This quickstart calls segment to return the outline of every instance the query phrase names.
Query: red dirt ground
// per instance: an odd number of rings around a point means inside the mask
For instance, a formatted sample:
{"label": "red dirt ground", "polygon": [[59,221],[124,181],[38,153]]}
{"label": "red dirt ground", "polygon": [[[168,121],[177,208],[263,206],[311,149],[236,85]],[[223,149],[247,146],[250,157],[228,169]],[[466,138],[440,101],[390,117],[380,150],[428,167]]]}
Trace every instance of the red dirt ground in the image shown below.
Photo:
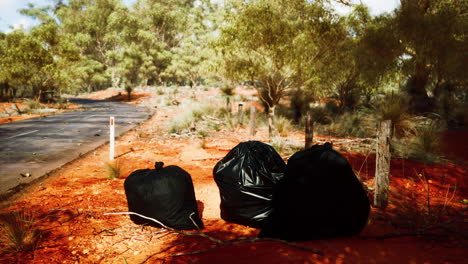
{"label": "red dirt ground", "polygon": [[[220,218],[219,192],[212,176],[212,167],[232,148],[240,142],[251,139],[267,141],[267,130],[263,127],[252,139],[245,128],[239,128],[234,132],[219,132],[204,139],[187,137],[171,138],[166,131],[168,120],[181,111],[178,105],[158,109],[151,119],[118,139],[116,143],[117,160],[121,166],[121,177],[112,180],[107,178],[106,167],[108,146],[103,146],[54,172],[45,180],[27,189],[2,205],[1,213],[18,211],[29,212],[35,217],[37,227],[44,231],[37,250],[18,253],[0,253],[0,263],[215,263],[337,263],[377,263],[390,264],[403,263],[414,264],[465,263],[468,258],[466,239],[466,223],[458,223],[466,219],[467,172],[466,161],[456,164],[428,165],[402,160],[393,160],[391,166],[391,191],[390,204],[386,210],[372,208],[369,224],[359,237],[354,237],[302,242],[296,244],[323,251],[323,256],[278,242],[258,242],[224,246],[193,255],[177,256],[172,255],[207,249],[214,246],[207,238],[195,236],[186,236],[162,231],[158,228],[137,226],[125,215],[103,215],[107,213],[128,211],[123,185],[125,178],[135,169],[152,168],[155,161],[162,161],[167,165],[178,165],[191,174],[200,211],[205,226],[203,233],[223,240],[244,237],[255,237],[260,230],[226,222]],[[375,160],[372,155],[353,153],[344,153],[363,182],[370,187],[369,194],[371,199]],[[419,236],[411,234],[416,228],[424,228],[431,235]],[[303,133],[294,133],[289,136],[297,141],[303,141]],[[116,95],[112,92],[99,92],[97,99]],[[323,186],[332,192],[334,186]],[[144,101],[146,96],[139,96]]]}

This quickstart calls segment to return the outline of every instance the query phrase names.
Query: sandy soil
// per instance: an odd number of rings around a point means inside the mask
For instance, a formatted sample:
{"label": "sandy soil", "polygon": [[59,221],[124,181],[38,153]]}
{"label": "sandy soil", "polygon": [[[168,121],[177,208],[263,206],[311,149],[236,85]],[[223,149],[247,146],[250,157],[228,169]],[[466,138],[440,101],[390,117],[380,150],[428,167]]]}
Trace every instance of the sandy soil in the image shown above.
{"label": "sandy soil", "polygon": [[[226,222],[220,218],[219,192],[212,176],[212,168],[232,148],[240,142],[251,139],[267,141],[267,132],[265,128],[260,129],[254,138],[250,138],[245,128],[238,128],[234,132],[221,131],[203,139],[195,137],[169,137],[167,131],[168,122],[181,110],[181,106],[160,107],[151,119],[116,140],[117,160],[121,167],[121,176],[116,179],[108,179],[106,169],[108,146],[103,146],[56,171],[45,180],[31,187],[4,203],[0,213],[25,211],[33,216],[36,227],[41,229],[43,233],[37,250],[17,253],[0,252],[0,263],[269,263],[409,263],[413,264],[466,263],[468,256],[466,240],[466,219],[467,171],[466,162],[437,165],[426,165],[403,160],[393,160],[391,166],[391,198],[389,207],[385,210],[373,208],[369,224],[359,237],[354,237],[302,242],[296,244],[322,251],[322,256],[307,250],[272,241],[244,243],[233,245],[227,243],[209,251],[215,244],[205,237],[182,235],[152,227],[137,226],[125,215],[104,215],[108,213],[128,211],[123,185],[125,179],[133,170],[153,167],[155,161],[162,161],[167,165],[178,165],[191,174],[200,211],[205,227],[202,232],[210,236],[223,240],[245,237],[255,238],[260,230]],[[343,153],[349,160],[355,171],[369,188],[369,197],[372,198],[372,188],[375,163],[372,155],[357,153]],[[154,99],[147,93],[136,94],[137,103],[151,105]],[[93,98],[105,98],[116,96],[115,91],[94,93]],[[298,131],[289,135],[290,139],[303,142],[304,135]],[[216,92],[210,90],[201,92],[200,98],[207,98]],[[199,253],[175,257],[174,254],[204,251]],[[426,230],[425,235],[413,234],[418,228]],[[334,186],[323,186],[332,192]]]}

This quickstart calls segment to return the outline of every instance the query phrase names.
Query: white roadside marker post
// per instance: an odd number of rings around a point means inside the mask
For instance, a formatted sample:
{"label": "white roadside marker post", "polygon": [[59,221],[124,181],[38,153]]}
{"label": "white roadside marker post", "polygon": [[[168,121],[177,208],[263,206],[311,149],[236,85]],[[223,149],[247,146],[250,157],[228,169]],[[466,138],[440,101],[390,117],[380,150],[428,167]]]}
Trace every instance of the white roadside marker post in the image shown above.
{"label": "white roadside marker post", "polygon": [[115,135],[115,121],[114,117],[110,117],[110,142],[109,159],[110,161],[114,160],[115,154],[114,156],[115,150],[115,146],[114,148],[115,142],[114,143]]}

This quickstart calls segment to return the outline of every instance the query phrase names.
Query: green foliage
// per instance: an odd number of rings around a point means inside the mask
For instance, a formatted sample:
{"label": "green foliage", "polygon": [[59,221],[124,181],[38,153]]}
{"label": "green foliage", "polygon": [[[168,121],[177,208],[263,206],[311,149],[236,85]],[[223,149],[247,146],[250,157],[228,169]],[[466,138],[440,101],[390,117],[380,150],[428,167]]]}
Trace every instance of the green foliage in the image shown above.
{"label": "green foliage", "polygon": [[23,212],[11,212],[0,215],[0,251],[19,253],[18,252],[34,250],[36,249],[41,238],[42,232],[36,225],[35,219],[31,213]]}
{"label": "green foliage", "polygon": [[226,8],[227,12],[226,22],[221,29],[221,34],[217,47],[223,57],[223,73],[227,78],[237,81],[243,81],[247,80],[259,90],[259,97],[270,109],[274,108],[289,89],[293,87],[311,86],[316,78],[315,71],[322,60],[330,50],[337,37],[334,30],[334,16],[323,6],[321,1],[269,1],[230,1]]}
{"label": "green foliage", "polygon": [[402,0],[399,8],[392,15],[383,15],[375,19],[376,26],[370,28],[366,33],[363,43],[368,53],[374,56],[364,56],[375,61],[368,64],[376,70],[368,72],[375,76],[382,76],[392,72],[401,75],[401,80],[406,84],[402,86],[409,94],[412,111],[423,112],[432,111],[432,105],[428,93],[432,90],[436,100],[441,91],[451,86],[466,88],[466,75],[462,70],[468,56],[462,47],[466,47],[466,29],[467,24],[464,14],[466,10],[466,2],[459,0],[424,0]]}

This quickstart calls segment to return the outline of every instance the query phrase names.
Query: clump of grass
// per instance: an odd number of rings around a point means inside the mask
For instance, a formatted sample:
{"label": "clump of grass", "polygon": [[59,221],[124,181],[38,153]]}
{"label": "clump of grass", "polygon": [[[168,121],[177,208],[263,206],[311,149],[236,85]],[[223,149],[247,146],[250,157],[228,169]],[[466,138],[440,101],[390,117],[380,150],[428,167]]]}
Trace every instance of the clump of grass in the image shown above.
{"label": "clump of grass", "polygon": [[10,252],[19,253],[17,252],[36,250],[42,235],[42,231],[37,227],[32,214],[25,212],[12,212],[0,215],[0,250],[6,252]]}
{"label": "clump of grass", "polygon": [[56,104],[59,109],[68,109],[69,105],[69,100],[66,98],[62,98],[58,99]]}
{"label": "clump of grass", "polygon": [[372,103],[372,108],[374,115],[375,119],[378,121],[390,120],[392,125],[392,134],[400,135],[403,130],[408,127],[409,114],[409,101],[408,97],[403,95],[394,93],[392,92],[379,99]]}
{"label": "clump of grass", "polygon": [[39,99],[27,99],[25,102],[26,107],[25,112],[28,113],[34,113],[36,110],[44,108],[44,106],[40,103]]}
{"label": "clump of grass", "polygon": [[442,155],[439,150],[441,139],[441,131],[446,127],[443,123],[439,121],[430,120],[422,123],[407,131],[406,137],[398,139],[399,138],[393,138],[392,145],[392,152],[398,157],[410,159],[429,164],[438,162],[442,160]]}
{"label": "clump of grass", "polygon": [[312,119],[315,123],[322,124],[324,125],[329,124],[333,121],[333,117],[326,107],[314,107],[309,111],[311,111]]}
{"label": "clump of grass", "polygon": [[365,122],[366,121],[363,115],[359,112],[345,112],[344,114],[337,116],[332,120],[330,124],[325,125],[318,123],[318,126],[316,126],[316,130],[321,133],[332,136],[343,137],[369,137],[375,135],[375,129],[368,128],[370,124]]}
{"label": "clump of grass", "polygon": [[207,143],[205,138],[202,138],[202,139],[199,146],[201,147],[199,148],[205,149],[206,147],[206,143]]}
{"label": "clump of grass", "polygon": [[275,119],[275,126],[276,130],[281,137],[287,137],[292,129],[293,129],[293,126],[290,120],[282,116],[277,116]]}
{"label": "clump of grass", "polygon": [[161,88],[157,88],[156,90],[156,94],[159,95],[164,95],[165,93],[165,91]]}
{"label": "clump of grass", "polygon": [[112,161],[106,162],[105,166],[107,174],[107,178],[110,179],[115,179],[120,177],[121,175],[121,165],[119,161],[118,160],[114,160]]}
{"label": "clump of grass", "polygon": [[284,140],[279,137],[274,137],[270,140],[270,144],[278,153],[282,153],[285,149],[286,146],[285,145]]}
{"label": "clump of grass", "polygon": [[230,96],[234,95],[234,86],[228,84],[224,84],[220,89],[223,95],[226,96]]}
{"label": "clump of grass", "polygon": [[171,121],[169,129],[169,133],[173,133],[180,134],[187,132],[193,132],[197,123],[203,120],[207,116],[218,116],[217,108],[211,105],[205,104],[196,104],[182,113],[182,114],[178,116]]}

